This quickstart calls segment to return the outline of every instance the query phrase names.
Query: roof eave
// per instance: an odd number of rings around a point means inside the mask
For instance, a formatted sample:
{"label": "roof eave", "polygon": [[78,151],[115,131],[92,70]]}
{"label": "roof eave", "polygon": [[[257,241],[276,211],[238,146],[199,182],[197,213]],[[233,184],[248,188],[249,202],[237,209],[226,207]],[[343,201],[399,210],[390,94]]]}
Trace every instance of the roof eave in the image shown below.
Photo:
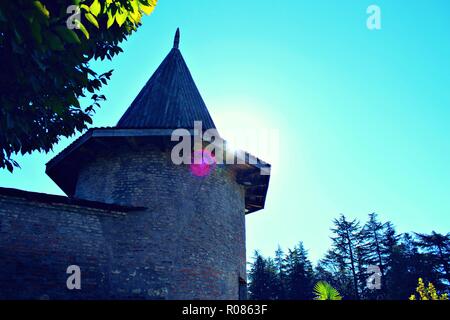
{"label": "roof eave", "polygon": [[[74,196],[79,168],[81,161],[86,155],[92,153],[92,149],[97,150],[94,145],[99,139],[106,138],[142,138],[165,139],[172,135],[173,129],[133,129],[111,128],[91,128],[84,134],[46,164],[46,174],[69,196]],[[258,211],[264,209],[270,178],[270,165],[246,152],[240,151],[237,152],[244,155],[242,160],[244,164],[236,164],[235,166],[237,171],[236,182],[244,186],[245,190],[245,204],[246,214]],[[193,135],[193,130],[188,130],[185,134]],[[98,144],[106,145],[99,140]],[[251,158],[255,163],[250,162]]]}

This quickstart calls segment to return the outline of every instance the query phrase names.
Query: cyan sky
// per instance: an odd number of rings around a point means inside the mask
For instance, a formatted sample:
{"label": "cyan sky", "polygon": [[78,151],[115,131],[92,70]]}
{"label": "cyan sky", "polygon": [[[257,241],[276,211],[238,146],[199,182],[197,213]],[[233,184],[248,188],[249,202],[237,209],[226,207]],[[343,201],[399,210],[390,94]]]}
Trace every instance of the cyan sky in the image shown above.
{"label": "cyan sky", "polygon": [[[391,220],[399,231],[450,232],[450,4],[447,0],[411,1],[348,0],[284,1],[254,0],[239,1],[181,0],[160,0],[155,12],[144,20],[143,26],[123,46],[124,52],[111,62],[94,63],[99,72],[115,69],[112,79],[104,92],[108,99],[94,117],[94,126],[114,125],[170,49],[176,26],[181,28],[181,50],[218,128],[249,126],[256,130],[266,127],[278,129],[280,140],[278,162],[270,155],[263,159],[275,163],[265,210],[247,216],[247,248],[249,257],[255,248],[267,255],[272,254],[279,243],[285,249],[303,240],[314,260],[320,258],[329,246],[331,221],[341,213],[364,220],[369,213],[377,212],[383,220]],[[45,174],[45,164],[55,153],[16,157],[23,168],[12,175],[5,171],[0,172],[0,186],[50,193],[63,194]],[[381,7],[382,30],[370,31],[366,28],[366,9],[372,3]],[[72,139],[61,142],[54,150],[59,153]]]}

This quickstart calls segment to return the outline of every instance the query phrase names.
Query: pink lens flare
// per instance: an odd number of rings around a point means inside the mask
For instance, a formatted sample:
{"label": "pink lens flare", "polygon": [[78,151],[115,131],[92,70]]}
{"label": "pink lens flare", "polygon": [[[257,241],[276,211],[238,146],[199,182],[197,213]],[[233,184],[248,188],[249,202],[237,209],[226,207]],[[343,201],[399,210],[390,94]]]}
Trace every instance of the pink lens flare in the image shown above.
{"label": "pink lens flare", "polygon": [[[194,151],[193,156],[193,162],[190,166],[190,170],[193,175],[200,177],[204,177],[210,174],[214,169],[216,165],[216,160],[213,154],[210,152],[206,150],[201,150],[197,151]],[[195,163],[194,159],[196,158],[200,159],[200,163]]]}

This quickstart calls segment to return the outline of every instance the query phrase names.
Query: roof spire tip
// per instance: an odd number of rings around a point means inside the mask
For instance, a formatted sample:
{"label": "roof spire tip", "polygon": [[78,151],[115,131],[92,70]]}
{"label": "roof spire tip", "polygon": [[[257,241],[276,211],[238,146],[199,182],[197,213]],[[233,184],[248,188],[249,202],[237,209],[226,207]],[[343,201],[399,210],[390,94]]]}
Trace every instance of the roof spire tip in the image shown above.
{"label": "roof spire tip", "polygon": [[174,43],[174,48],[178,49],[179,48],[180,36],[180,31],[178,27],[175,34]]}

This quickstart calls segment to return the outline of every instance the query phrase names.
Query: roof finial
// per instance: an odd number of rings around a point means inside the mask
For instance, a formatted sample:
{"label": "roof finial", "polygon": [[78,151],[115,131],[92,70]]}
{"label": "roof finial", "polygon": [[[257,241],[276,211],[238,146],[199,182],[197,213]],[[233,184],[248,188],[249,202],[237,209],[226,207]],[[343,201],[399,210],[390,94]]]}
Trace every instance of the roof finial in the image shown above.
{"label": "roof finial", "polygon": [[175,34],[174,43],[174,48],[178,49],[179,48],[180,36],[180,31],[178,27]]}

